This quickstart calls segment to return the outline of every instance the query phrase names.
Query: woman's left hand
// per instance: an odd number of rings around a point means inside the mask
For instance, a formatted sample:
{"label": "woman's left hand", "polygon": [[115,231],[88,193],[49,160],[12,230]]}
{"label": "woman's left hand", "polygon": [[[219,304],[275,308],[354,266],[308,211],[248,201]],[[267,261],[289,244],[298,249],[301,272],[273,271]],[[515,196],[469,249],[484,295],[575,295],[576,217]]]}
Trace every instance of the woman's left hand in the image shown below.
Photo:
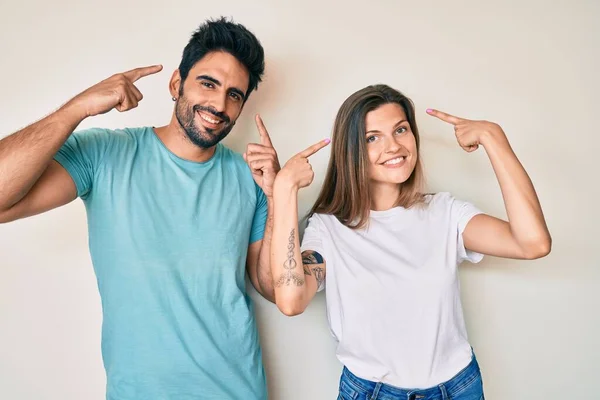
{"label": "woman's left hand", "polygon": [[427,109],[427,113],[437,118],[454,126],[455,134],[459,144],[466,152],[472,152],[478,149],[479,145],[485,146],[487,141],[492,138],[499,139],[506,139],[503,129],[498,124],[487,121],[477,121],[461,118],[433,109]]}

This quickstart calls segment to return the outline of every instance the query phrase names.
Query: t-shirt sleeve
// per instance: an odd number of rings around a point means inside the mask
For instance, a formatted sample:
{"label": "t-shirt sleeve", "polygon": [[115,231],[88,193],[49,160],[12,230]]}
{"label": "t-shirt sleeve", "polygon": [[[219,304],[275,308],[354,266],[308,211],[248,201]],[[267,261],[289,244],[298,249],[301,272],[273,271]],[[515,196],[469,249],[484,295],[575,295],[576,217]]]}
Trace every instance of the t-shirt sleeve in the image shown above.
{"label": "t-shirt sleeve", "polygon": [[[305,228],[301,246],[301,253],[308,250],[318,252],[327,262],[327,259],[323,249],[322,240],[321,226],[321,222],[316,214],[309,218],[306,228]],[[325,287],[326,280],[319,288],[318,291],[322,291]]]}
{"label": "t-shirt sleeve", "polygon": [[261,188],[255,183],[256,188],[257,192],[257,200],[256,207],[253,219],[250,237],[250,243],[253,243],[263,238],[264,234],[268,211],[268,205],[266,196]]}
{"label": "t-shirt sleeve", "polygon": [[479,263],[483,258],[483,254],[466,249],[463,240],[463,233],[470,220],[475,216],[479,214],[483,214],[483,212],[469,202],[462,201],[457,199],[453,199],[451,211],[452,213],[452,219],[457,227],[457,240],[458,254],[457,252],[458,263],[466,260],[472,263]]}
{"label": "t-shirt sleeve", "polygon": [[95,129],[84,130],[73,133],[58,151],[54,158],[71,176],[77,188],[77,195],[85,200],[94,186],[94,179],[98,168],[102,162],[109,144],[111,135],[107,130],[94,128]]}

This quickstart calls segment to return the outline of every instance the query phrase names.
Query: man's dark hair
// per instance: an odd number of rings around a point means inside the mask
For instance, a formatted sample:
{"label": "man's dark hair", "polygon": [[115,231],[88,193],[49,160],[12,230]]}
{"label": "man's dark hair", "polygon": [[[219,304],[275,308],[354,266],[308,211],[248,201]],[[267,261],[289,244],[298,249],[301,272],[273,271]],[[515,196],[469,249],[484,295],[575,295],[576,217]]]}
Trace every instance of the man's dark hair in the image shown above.
{"label": "man's dark hair", "polygon": [[193,34],[190,40],[184,49],[181,62],[179,66],[179,72],[183,83],[187,77],[191,68],[208,53],[215,51],[223,51],[229,53],[245,66],[249,73],[249,82],[248,89],[245,95],[245,101],[252,91],[256,89],[264,73],[264,50],[258,39],[242,25],[221,17],[221,18],[204,22]]}

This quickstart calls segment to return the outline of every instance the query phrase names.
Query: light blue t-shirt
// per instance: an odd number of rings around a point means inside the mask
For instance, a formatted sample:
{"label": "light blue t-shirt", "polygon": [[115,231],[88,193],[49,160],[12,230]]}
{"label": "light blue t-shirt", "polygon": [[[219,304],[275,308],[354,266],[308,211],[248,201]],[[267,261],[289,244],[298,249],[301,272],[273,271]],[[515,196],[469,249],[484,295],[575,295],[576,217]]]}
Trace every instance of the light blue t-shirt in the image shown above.
{"label": "light blue t-shirt", "polygon": [[267,209],[266,196],[253,180],[249,169],[240,155],[219,144],[213,157],[206,162],[198,163],[181,159],[168,150],[150,127],[119,130],[93,129],[74,133],[54,157],[71,175],[86,206],[89,230],[89,245],[103,306],[102,353],[107,376],[107,400],[266,399],[266,383],[252,303],[245,289],[245,267],[248,245],[263,238]]}

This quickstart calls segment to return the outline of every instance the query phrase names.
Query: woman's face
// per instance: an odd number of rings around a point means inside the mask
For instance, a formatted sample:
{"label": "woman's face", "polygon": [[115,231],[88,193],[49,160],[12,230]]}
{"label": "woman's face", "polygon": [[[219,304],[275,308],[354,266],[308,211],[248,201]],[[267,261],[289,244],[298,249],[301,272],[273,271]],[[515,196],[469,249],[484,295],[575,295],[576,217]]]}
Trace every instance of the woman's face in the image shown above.
{"label": "woman's face", "polygon": [[416,141],[403,108],[398,103],[387,103],[368,113],[365,121],[366,127],[366,145],[369,161],[369,176],[371,185],[386,184],[398,185],[406,181],[411,175],[416,165],[418,157]]}

